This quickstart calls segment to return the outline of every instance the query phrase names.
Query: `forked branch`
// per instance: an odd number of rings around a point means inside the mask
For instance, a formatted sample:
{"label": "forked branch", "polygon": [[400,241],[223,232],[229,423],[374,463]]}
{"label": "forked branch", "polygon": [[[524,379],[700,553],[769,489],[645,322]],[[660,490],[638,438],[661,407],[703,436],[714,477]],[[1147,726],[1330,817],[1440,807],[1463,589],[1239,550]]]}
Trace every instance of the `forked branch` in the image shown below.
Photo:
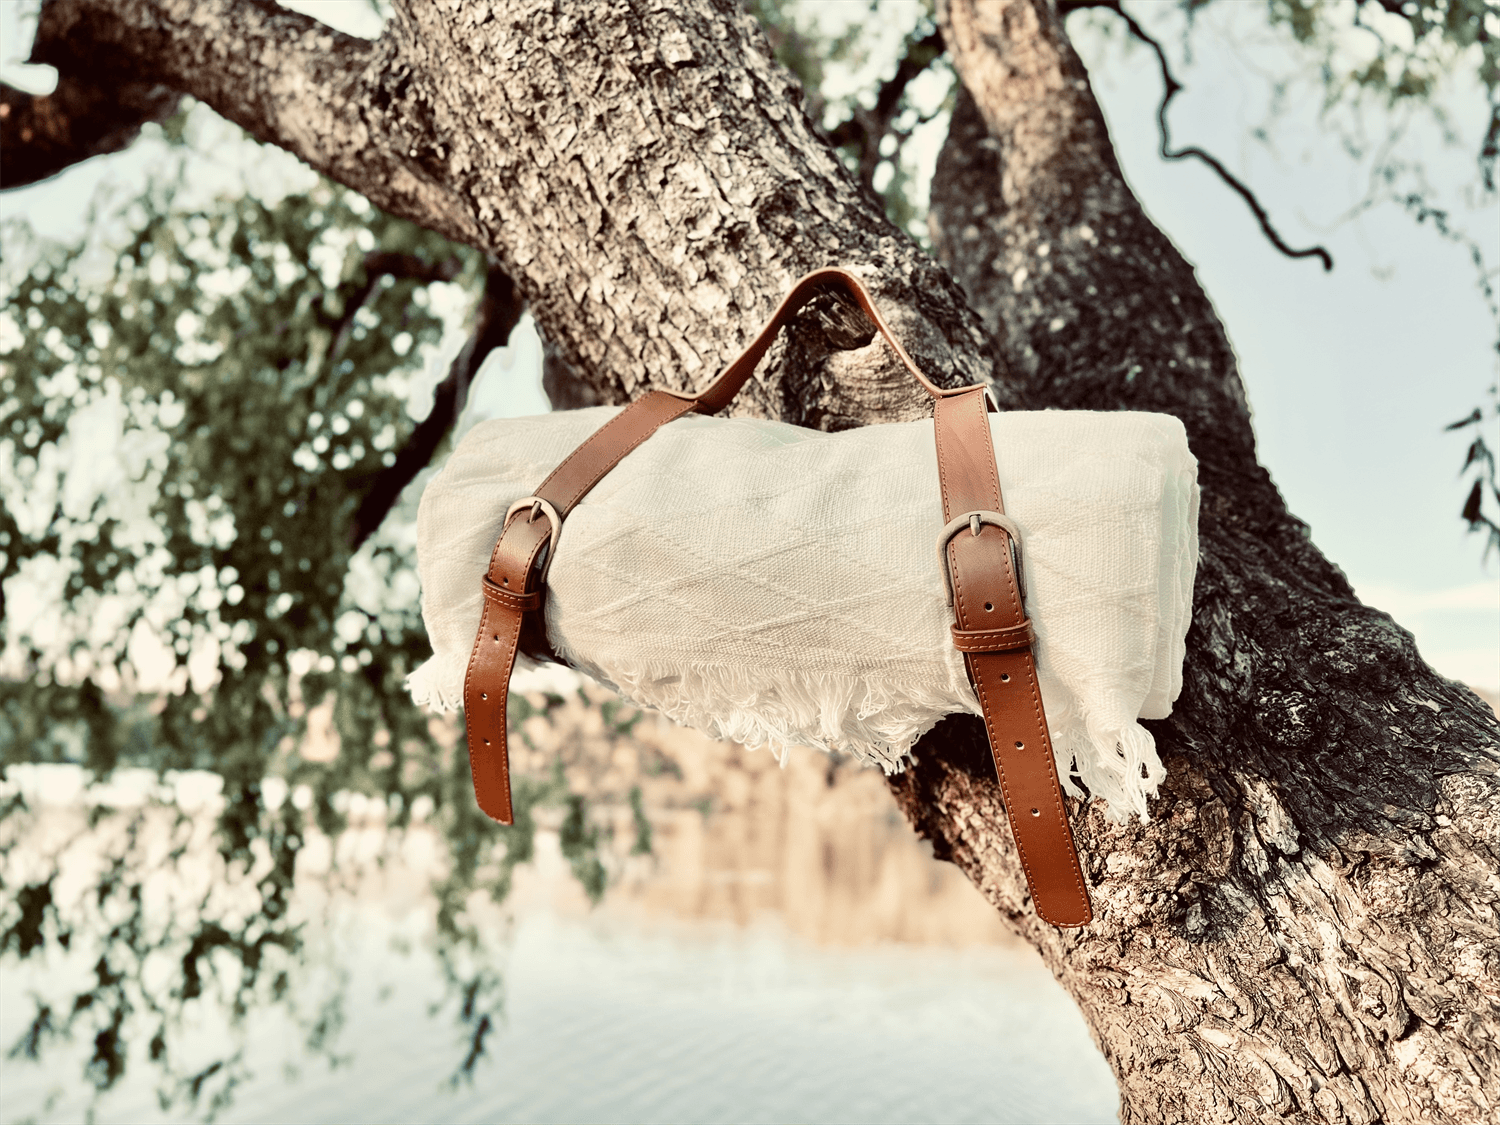
{"label": "forked branch", "polygon": [[450,257],[438,262],[431,262],[415,255],[389,251],[375,251],[366,255],[364,262],[365,278],[345,296],[342,313],[335,330],[330,352],[330,366],[340,357],[352,331],[357,314],[367,303],[383,279],[389,277],[400,280],[414,280],[422,283],[445,282],[452,281],[459,273],[461,266],[457,258]]}
{"label": "forked branch", "polygon": [[134,142],[144,124],[163,121],[177,111],[181,95],[165,86],[146,83],[100,85],[64,74],[52,94],[36,96],[0,82],[0,191],[42,181],[87,158],[119,151]]}
{"label": "forked branch", "polygon": [[886,136],[891,134],[906,90],[913,80],[927,69],[945,51],[941,31],[935,28],[924,36],[908,38],[906,50],[893,76],[882,84],[872,108],[855,107],[850,116],[829,132],[829,141],[836,147],[854,146],[857,153],[859,178],[867,186],[872,186],[875,172],[882,158],[881,147]]}
{"label": "forked branch", "polygon": [[262,141],[284,147],[319,172],[360,192],[385,211],[471,245],[483,244],[470,217],[449,186],[440,184],[416,162],[400,127],[399,103],[410,84],[391,57],[393,46],[386,37],[372,43],[337,31],[309,17],[271,3],[230,0],[48,0],[42,7],[30,61],[55,66],[61,78],[111,89],[164,87],[194,96]]}

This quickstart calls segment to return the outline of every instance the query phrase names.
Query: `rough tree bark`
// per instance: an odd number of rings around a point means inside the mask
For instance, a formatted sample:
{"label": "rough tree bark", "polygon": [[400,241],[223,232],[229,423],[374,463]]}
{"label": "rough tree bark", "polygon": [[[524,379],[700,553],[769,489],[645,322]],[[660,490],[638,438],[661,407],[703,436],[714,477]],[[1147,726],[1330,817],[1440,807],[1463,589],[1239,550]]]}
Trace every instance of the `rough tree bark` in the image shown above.
{"label": "rough tree bark", "polygon": [[[1071,804],[1098,916],[1084,931],[1053,931],[1032,916],[977,723],[950,718],[919,745],[916,765],[891,783],[905,813],[1037,948],[1078,1003],[1119,1080],[1124,1122],[1490,1122],[1500,1110],[1500,751],[1494,719],[1474,696],[1423,666],[1407,633],[1355,600],[1345,578],[1316,551],[1259,466],[1231,347],[1191,268],[1149,221],[1122,180],[1086,76],[1050,0],[954,0],[940,10],[944,36],[966,86],[933,190],[935,240],[947,273],[890,225],[801,114],[799,92],[733,0],[598,0],[584,8],[551,0],[402,0],[380,41],[356,41],[269,4],[226,0],[48,0],[34,56],[61,69],[183,90],[390,210],[492,253],[592,397],[617,402],[649,386],[700,386],[747,340],[794,276],[829,262],[860,267],[920,362],[945,385],[993,378],[1004,406],[1166,410],[1184,419],[1201,466],[1203,543],[1184,693],[1171,720],[1152,725],[1170,774],[1149,824],[1114,825],[1084,803]],[[925,403],[877,344],[855,347],[825,309],[805,314],[734,409],[827,429],[914,417]]]}

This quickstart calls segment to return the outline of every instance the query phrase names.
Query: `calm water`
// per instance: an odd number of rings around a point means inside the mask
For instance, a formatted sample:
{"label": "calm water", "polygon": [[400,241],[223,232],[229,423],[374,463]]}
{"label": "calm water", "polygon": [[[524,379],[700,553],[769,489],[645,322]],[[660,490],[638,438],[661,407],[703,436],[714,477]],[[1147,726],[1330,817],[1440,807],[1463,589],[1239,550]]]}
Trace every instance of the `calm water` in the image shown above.
{"label": "calm water", "polygon": [[[887,946],[850,952],[815,949],[772,927],[746,933],[696,926],[643,933],[538,913],[519,924],[505,965],[508,1013],[471,1085],[451,1091],[443,1084],[464,1052],[453,1023],[426,1014],[439,985],[419,952],[407,958],[381,949],[390,924],[366,917],[348,951],[352,983],[343,1047],[353,1057],[336,1071],[314,1063],[292,1082],[282,1072],[301,1042],[284,1022],[261,1020],[251,1030],[250,1061],[256,1074],[221,1120],[233,1122],[628,1122],[1114,1122],[1114,1082],[1075,1011],[1042,967],[1017,953]],[[5,1062],[3,1117],[12,1122],[36,1113],[59,1085],[63,1098],[41,1120],[81,1121],[88,1101],[77,1094],[78,1055],[42,1070]],[[166,1121],[143,1074],[100,1103],[99,1121]]]}
{"label": "calm water", "polygon": [[[448,1087],[467,1045],[450,1012],[429,1014],[444,989],[426,942],[433,908],[425,889],[435,844],[414,832],[396,861],[373,868],[355,891],[306,909],[317,922],[308,992],[340,972],[346,977],[346,1023],[336,1045],[342,1065],[303,1056],[303,1034],[284,1013],[257,1013],[248,1020],[246,1061],[253,1072],[219,1120],[230,1122],[1114,1122],[1117,1098],[1114,1082],[1073,1005],[1029,948],[1007,941],[993,913],[951,866],[936,863],[893,812],[879,777],[861,771],[835,776],[817,759],[785,770],[739,749],[659,744],[685,766],[679,792],[648,793],[657,855],[624,863],[602,908],[589,909],[558,851],[556,831],[543,827],[535,866],[524,870],[506,907],[482,918],[505,989],[504,1017],[470,1083]],[[46,1056],[41,1067],[0,1058],[0,1122],[84,1120],[89,1092],[79,1078],[87,1043]],[[10,1047],[30,1014],[26,990],[88,969],[82,959],[0,978],[0,1047]],[[157,1105],[150,1068],[141,1059],[97,1109],[100,1122],[170,1122]],[[205,1053],[230,1041],[212,1021],[191,1033]],[[699,796],[695,785],[716,796],[712,813],[682,807]],[[57,818],[78,816],[60,791]]]}

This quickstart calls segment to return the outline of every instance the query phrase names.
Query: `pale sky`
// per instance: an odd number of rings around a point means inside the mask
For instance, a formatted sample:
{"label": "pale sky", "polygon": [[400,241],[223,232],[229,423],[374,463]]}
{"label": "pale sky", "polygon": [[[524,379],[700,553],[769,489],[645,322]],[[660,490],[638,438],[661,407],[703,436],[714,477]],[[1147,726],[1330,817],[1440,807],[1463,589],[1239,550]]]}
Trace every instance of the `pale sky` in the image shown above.
{"label": "pale sky", "polygon": [[[1200,164],[1159,160],[1154,115],[1161,87],[1154,60],[1140,49],[1121,67],[1119,50],[1097,86],[1126,175],[1147,209],[1191,261],[1229,331],[1253,410],[1260,455],[1294,513],[1310,524],[1313,540],[1348,576],[1365,601],[1390,612],[1415,634],[1425,657],[1445,674],[1493,690],[1500,682],[1500,559],[1481,565],[1482,542],[1457,517],[1467,491],[1459,473],[1468,439],[1442,429],[1471,411],[1497,377],[1495,332],[1466,251],[1442,240],[1389,203],[1352,222],[1337,222],[1362,195],[1365,175],[1315,123],[1315,106],[1301,106],[1302,128],[1288,131],[1275,156],[1246,139],[1266,89],[1221,35],[1199,37],[1197,65],[1176,72],[1188,88],[1172,105],[1173,144],[1207,147],[1252,184],[1290,245],[1326,245],[1337,265],[1327,274],[1315,260],[1288,260],[1270,247],[1244,204]],[[1454,205],[1457,185],[1473,178],[1482,107],[1476,82],[1454,113],[1464,144],[1446,152],[1429,142],[1421,151],[1456,220],[1482,242],[1491,270],[1500,264],[1500,210],[1466,211]]]}
{"label": "pale sky", "polygon": [[[1200,30],[1194,65],[1177,67],[1187,89],[1172,105],[1173,142],[1206,146],[1253,186],[1286,240],[1297,246],[1321,241],[1335,257],[1337,268],[1327,275],[1315,261],[1285,259],[1268,244],[1244,204],[1205,169],[1191,162],[1165,163],[1156,156],[1155,108],[1161,92],[1154,60],[1142,49],[1127,54],[1075,30],[1129,181],[1151,214],[1194,264],[1236,347],[1255,418],[1261,459],[1319,547],[1344,570],[1362,596],[1413,631],[1426,658],[1445,674],[1493,691],[1500,690],[1500,559],[1481,564],[1481,541],[1457,518],[1466,488],[1458,473],[1467,441],[1442,429],[1471,410],[1497,376],[1495,334],[1466,254],[1388,204],[1351,221],[1339,220],[1361,196],[1365,171],[1316,126],[1314,107],[1295,106],[1274,152],[1249,140],[1249,128],[1261,121],[1267,83],[1244,58],[1246,30],[1228,15]],[[144,145],[70,169],[46,184],[0,196],[0,216],[25,216],[44,234],[67,238],[101,184],[138,184],[159,150]],[[1454,200],[1457,184],[1472,180],[1479,102],[1476,86],[1453,95],[1454,124],[1465,138],[1458,150],[1424,142],[1429,180],[1446,195],[1456,220],[1481,239],[1492,267],[1500,263],[1500,211],[1467,210]],[[524,326],[486,368],[474,405],[476,413],[519,415],[543,410],[536,339]],[[28,46],[12,2],[0,4],[0,77],[28,89],[48,88],[45,69],[19,66]],[[294,6],[360,34],[375,30],[362,0],[307,0]],[[244,165],[222,158],[192,172],[204,189],[244,180]],[[935,128],[912,142],[925,180],[942,138]],[[866,13],[864,0],[821,4],[821,17],[833,23]],[[918,9],[898,4],[890,9],[893,41]],[[1169,8],[1131,4],[1143,18]],[[264,169],[257,180],[285,179],[284,170]],[[455,317],[454,349],[463,330]]]}

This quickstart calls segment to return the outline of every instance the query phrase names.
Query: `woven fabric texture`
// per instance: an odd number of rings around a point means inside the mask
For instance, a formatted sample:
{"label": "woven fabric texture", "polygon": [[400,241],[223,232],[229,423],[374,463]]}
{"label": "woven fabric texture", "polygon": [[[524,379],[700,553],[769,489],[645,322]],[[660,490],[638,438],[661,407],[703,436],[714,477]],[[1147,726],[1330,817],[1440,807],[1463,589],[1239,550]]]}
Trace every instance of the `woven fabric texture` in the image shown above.
{"label": "woven fabric texture", "polygon": [[[895,772],[915,740],[949,712],[981,713],[948,630],[952,620],[934,545],[943,520],[931,419],[828,434],[770,421],[689,415],[666,425],[608,474],[566,519],[550,573],[545,612],[550,643],[571,665],[640,704],[710,734],[783,755],[792,744],[846,752]],[[1022,528],[1028,611],[1034,623],[1039,678],[1060,774],[1076,796],[1080,779],[1116,819],[1141,815],[1164,774],[1152,738],[1136,719],[1166,717],[1179,692],[1198,550],[1196,466],[1179,420],[1148,412],[1004,412],[989,416],[1006,510]],[[481,612],[480,580],[509,504],[533,491],[561,459],[619,410],[603,407],[482,423],[471,430],[423,494],[417,523],[424,618],[435,655],[408,678],[414,700],[443,711],[461,707],[465,670]]]}

